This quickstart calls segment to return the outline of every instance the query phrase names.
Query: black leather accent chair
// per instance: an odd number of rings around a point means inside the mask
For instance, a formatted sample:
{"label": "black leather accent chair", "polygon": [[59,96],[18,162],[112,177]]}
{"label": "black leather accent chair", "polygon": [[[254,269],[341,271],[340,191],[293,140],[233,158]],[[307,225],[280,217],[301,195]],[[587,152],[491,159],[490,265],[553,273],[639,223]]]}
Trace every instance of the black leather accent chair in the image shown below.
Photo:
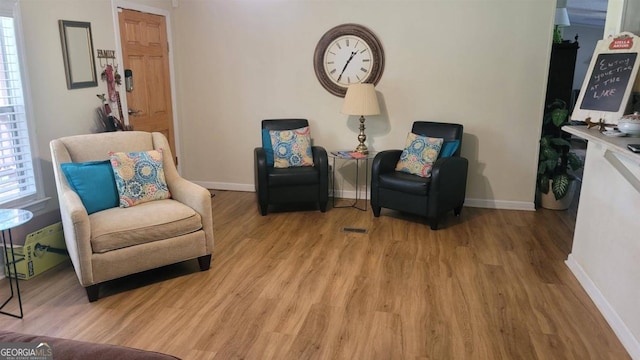
{"label": "black leather accent chair", "polygon": [[460,214],[465,198],[468,167],[468,160],[460,156],[460,149],[462,144],[463,126],[459,124],[417,121],[413,124],[412,133],[435,138],[442,138],[446,141],[460,140],[460,145],[451,157],[439,158],[434,164],[430,178],[425,178],[407,173],[395,171],[396,164],[400,158],[402,150],[388,150],[378,153],[375,157],[372,164],[371,193],[371,205],[375,217],[379,217],[382,207],[427,217],[432,230],[438,229],[439,221],[446,212],[453,210],[456,217]]}
{"label": "black leather accent chair", "polygon": [[[276,168],[272,165],[268,166],[266,152],[263,147],[255,147],[254,152],[255,167],[254,171],[255,179],[255,187],[261,214],[266,216],[269,204],[279,204],[313,202],[317,203],[321,211],[325,213],[328,201],[328,182],[329,176],[327,151],[321,146],[312,146],[312,152],[314,166],[283,168]],[[271,119],[262,121],[262,129],[273,130],[287,130],[296,129],[308,126],[308,121],[304,119]]]}

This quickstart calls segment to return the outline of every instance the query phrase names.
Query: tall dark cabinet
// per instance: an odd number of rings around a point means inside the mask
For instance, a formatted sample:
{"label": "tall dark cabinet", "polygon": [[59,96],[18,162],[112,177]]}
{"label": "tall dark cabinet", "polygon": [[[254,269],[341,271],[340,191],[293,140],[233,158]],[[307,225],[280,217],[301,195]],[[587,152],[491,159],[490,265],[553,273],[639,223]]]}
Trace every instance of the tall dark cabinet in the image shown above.
{"label": "tall dark cabinet", "polygon": [[573,87],[574,75],[577,53],[579,46],[576,35],[576,40],[572,42],[570,41],[564,41],[561,43],[554,43],[552,47],[546,94],[546,99],[545,104],[547,105],[558,99],[565,101],[570,111],[573,107]]}

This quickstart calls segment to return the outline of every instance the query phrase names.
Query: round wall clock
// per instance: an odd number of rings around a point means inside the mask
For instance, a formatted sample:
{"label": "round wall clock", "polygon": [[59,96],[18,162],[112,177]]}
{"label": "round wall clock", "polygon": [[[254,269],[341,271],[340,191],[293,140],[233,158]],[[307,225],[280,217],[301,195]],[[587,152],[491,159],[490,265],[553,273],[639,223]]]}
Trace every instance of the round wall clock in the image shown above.
{"label": "round wall clock", "polygon": [[320,39],[315,49],[314,56],[314,69],[317,77],[322,86],[331,93],[340,97],[344,97],[348,86],[355,83],[378,83],[384,70],[384,52],[380,42],[373,32],[364,26],[356,24],[341,24],[327,31]]}

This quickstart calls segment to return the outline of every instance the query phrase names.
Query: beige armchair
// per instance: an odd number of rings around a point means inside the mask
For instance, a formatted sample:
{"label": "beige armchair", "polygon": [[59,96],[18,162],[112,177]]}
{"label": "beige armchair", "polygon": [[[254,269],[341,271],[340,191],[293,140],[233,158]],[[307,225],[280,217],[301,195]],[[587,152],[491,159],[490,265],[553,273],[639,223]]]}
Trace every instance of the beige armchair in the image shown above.
{"label": "beige armchair", "polygon": [[[70,136],[51,141],[50,146],[62,221],[67,248],[80,283],[85,288],[90,302],[97,300],[99,296],[99,284],[117,278],[174,263],[197,258],[202,271],[209,269],[214,242],[211,203],[211,197],[208,190],[181,177],[176,169],[168,142],[163,134],[135,131]],[[70,186],[59,164],[71,162],[77,163],[109,159],[109,152],[133,152],[153,150],[163,148],[163,167],[171,198],[151,201],[125,208],[116,207],[88,214],[78,194]]]}

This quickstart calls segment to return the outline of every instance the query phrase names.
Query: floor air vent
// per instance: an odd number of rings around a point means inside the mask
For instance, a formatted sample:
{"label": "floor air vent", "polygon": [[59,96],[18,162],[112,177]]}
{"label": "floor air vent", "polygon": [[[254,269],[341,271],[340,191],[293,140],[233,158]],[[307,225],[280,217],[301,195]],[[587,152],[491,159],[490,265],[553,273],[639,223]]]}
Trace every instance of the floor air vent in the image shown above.
{"label": "floor air vent", "polygon": [[368,232],[369,231],[365,228],[349,227],[343,227],[342,230],[344,232],[361,233],[363,234]]}

